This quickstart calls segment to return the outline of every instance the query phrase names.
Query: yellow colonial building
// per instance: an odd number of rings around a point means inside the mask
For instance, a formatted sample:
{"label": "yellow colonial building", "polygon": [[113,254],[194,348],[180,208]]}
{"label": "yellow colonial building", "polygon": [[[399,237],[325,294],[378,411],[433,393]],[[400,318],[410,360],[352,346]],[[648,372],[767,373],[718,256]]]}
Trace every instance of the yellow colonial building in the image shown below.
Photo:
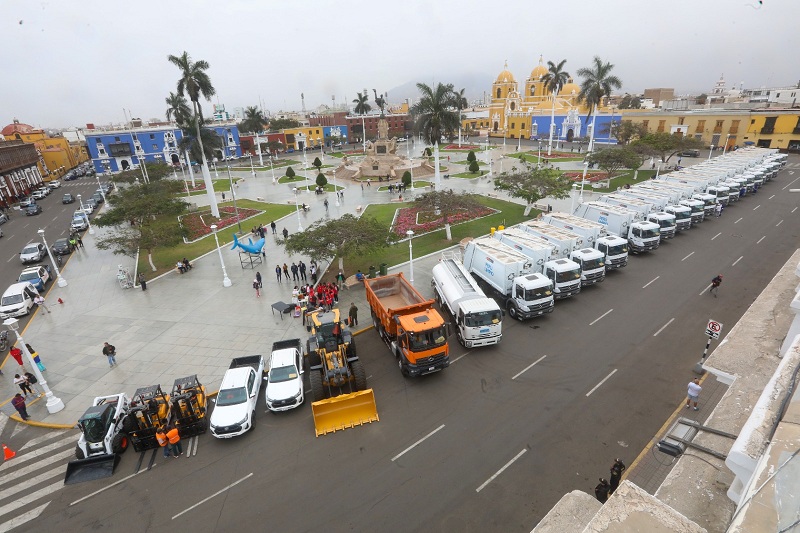
{"label": "yellow colonial building", "polygon": [[324,140],[323,126],[303,126],[295,128],[287,128],[282,130],[285,136],[287,149],[290,148],[298,151],[302,151],[304,147],[308,149],[321,146]]}
{"label": "yellow colonial building", "polygon": [[19,140],[35,146],[38,157],[37,167],[45,182],[60,178],[60,177],[83,162],[88,161],[88,156],[83,145],[75,143],[71,143],[63,137],[50,137],[44,130],[35,128],[29,125],[21,123],[15,119],[13,123],[5,126],[0,133],[7,140]]}

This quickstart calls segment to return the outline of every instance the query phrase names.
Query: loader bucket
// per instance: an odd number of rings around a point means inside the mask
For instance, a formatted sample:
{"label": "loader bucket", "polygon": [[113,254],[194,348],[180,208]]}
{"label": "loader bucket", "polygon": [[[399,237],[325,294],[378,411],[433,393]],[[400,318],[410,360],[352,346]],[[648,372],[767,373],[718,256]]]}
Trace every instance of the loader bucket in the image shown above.
{"label": "loader bucket", "polygon": [[119,460],[119,456],[115,454],[104,454],[80,460],[73,460],[68,463],[64,484],[69,485],[108,477],[112,476],[116,465]]}
{"label": "loader bucket", "polygon": [[312,403],[312,410],[317,437],[328,433],[369,423],[379,421],[379,418],[372,389],[365,390],[326,399]]}

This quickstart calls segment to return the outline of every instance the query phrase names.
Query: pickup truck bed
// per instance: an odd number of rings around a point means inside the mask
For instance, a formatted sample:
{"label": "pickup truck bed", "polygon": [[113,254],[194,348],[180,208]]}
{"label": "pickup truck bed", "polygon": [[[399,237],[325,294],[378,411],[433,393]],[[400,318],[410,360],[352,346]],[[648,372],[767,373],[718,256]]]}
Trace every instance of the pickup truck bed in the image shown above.
{"label": "pickup truck bed", "polygon": [[295,348],[299,350],[301,347],[301,343],[300,339],[288,339],[290,340],[277,341],[273,343],[272,348],[273,352],[278,350],[291,348]]}
{"label": "pickup truck bed", "polygon": [[261,356],[259,355],[254,355],[248,356],[234,358],[228,369],[232,369],[246,367],[252,367],[258,369],[260,364]]}

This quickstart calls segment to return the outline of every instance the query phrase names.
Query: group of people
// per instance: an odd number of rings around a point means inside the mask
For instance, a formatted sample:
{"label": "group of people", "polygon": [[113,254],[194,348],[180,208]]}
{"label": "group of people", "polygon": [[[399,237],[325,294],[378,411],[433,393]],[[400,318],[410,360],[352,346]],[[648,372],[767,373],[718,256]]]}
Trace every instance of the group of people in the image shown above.
{"label": "group of people", "polygon": [[[176,263],[176,267],[181,274],[185,273],[192,269],[192,265],[186,257]],[[143,288],[143,290],[147,290],[145,289]]]}
{"label": "group of people", "polygon": [[177,458],[183,454],[180,439],[179,431],[173,423],[163,428],[159,427],[156,431],[156,439],[159,445],[163,450],[163,454],[164,458],[172,457]]}
{"label": "group of people", "polygon": [[293,297],[299,301],[307,299],[307,308],[310,309],[322,308],[327,311],[330,311],[334,305],[338,303],[339,299],[339,288],[337,284],[323,282],[315,287],[311,285],[307,285],[300,288],[296,286],[293,292]]}
{"label": "group of people", "polygon": [[401,183],[397,183],[399,184],[389,184],[388,189],[389,193],[393,193],[396,192],[400,193],[406,190],[406,186]]}
{"label": "group of people", "polygon": [[615,492],[618,487],[621,480],[622,473],[626,470],[626,465],[618,458],[616,458],[610,469],[610,482],[604,478],[601,477],[598,484],[595,488],[595,496],[601,503],[605,503],[609,497]]}

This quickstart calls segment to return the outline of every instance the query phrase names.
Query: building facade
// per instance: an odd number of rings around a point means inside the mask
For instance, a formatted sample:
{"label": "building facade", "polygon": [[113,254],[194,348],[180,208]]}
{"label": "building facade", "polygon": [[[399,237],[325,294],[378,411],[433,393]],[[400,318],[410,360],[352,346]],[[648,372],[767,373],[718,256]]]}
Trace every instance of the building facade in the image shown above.
{"label": "building facade", "polygon": [[[366,135],[366,140],[374,140],[378,138],[378,123],[381,117],[380,113],[373,113],[365,115],[348,115],[346,118],[346,136],[349,143],[360,143],[365,139],[363,131]],[[392,113],[390,112],[383,115],[386,120],[389,128],[388,133],[389,138],[396,137],[405,137],[410,135],[413,126],[411,117],[407,112],[403,113]]]}
{"label": "building facade", "polygon": [[9,208],[14,204],[40,186],[44,181],[39,169],[40,156],[34,144],[28,143],[21,140],[10,140],[8,141],[0,141],[0,205],[5,209]]}
{"label": "building facade", "polygon": [[41,176],[47,181],[58,179],[69,171],[88,159],[83,143],[77,142],[71,142],[65,137],[51,137],[45,131],[14,120],[14,122],[3,128],[1,133],[6,140],[17,140],[34,145],[38,158],[37,165]]}

